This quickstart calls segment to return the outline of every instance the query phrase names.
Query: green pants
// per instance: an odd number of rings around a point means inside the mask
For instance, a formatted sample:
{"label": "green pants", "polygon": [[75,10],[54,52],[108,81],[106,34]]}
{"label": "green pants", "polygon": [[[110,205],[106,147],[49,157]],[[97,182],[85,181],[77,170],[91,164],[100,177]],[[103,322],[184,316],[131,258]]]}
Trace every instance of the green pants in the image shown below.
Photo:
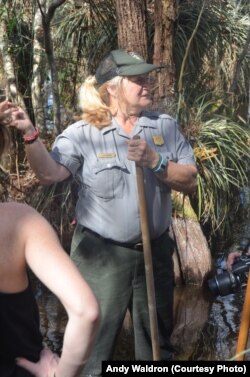
{"label": "green pants", "polygon": [[[143,252],[115,245],[102,239],[87,231],[81,225],[77,225],[72,242],[71,255],[72,259],[94,292],[99,302],[101,310],[101,322],[97,338],[91,356],[84,369],[82,376],[101,376],[101,361],[106,360],[111,360],[116,340],[121,329],[127,308],[130,310],[133,324],[136,360],[152,360],[152,347],[151,343],[146,284]],[[173,242],[167,233],[152,245],[152,255],[155,286],[155,294],[161,356],[161,360],[170,360],[172,356],[172,348],[170,343],[173,321],[173,290],[174,280],[172,256],[173,250]]]}

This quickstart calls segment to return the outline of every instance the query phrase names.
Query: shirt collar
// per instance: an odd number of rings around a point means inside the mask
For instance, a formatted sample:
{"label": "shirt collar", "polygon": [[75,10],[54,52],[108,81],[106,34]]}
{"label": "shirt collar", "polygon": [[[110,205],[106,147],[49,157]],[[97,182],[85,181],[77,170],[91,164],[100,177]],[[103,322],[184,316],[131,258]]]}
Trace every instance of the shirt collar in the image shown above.
{"label": "shirt collar", "polygon": [[[156,129],[157,127],[157,125],[153,117],[150,116],[150,112],[142,112],[138,119],[137,124],[136,122],[136,127],[147,128],[151,128]],[[119,127],[119,126],[114,118],[113,118],[111,124],[101,129],[102,134],[106,134],[113,131],[113,130],[117,130]]]}

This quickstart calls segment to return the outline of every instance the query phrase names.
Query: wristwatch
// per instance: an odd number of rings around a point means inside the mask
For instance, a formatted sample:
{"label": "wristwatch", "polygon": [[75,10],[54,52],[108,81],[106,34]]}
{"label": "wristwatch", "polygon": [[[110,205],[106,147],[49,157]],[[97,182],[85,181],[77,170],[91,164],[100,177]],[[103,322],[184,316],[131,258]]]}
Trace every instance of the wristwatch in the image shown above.
{"label": "wristwatch", "polygon": [[159,154],[159,160],[157,164],[154,168],[150,169],[155,173],[160,173],[164,172],[168,163],[168,158],[160,153]]}
{"label": "wristwatch", "polygon": [[166,156],[161,155],[162,159],[161,157],[161,163],[158,171],[157,172],[157,173],[161,173],[164,172],[168,163],[168,160]]}

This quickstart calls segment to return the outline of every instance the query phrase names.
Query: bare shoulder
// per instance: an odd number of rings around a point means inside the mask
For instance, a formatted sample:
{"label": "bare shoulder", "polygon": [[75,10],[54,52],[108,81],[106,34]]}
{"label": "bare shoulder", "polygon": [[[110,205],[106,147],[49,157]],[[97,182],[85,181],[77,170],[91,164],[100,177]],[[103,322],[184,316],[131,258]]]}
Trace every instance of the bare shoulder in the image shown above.
{"label": "bare shoulder", "polygon": [[6,264],[12,259],[12,269],[16,274],[16,270],[20,271],[20,266],[23,262],[25,257],[25,252],[28,244],[32,244],[32,246],[38,245],[44,240],[51,239],[53,243],[57,244],[58,242],[55,232],[44,217],[38,213],[35,209],[28,205],[14,202],[0,203],[0,239],[1,247],[0,260],[5,260]]}
{"label": "bare shoulder", "polygon": [[7,228],[9,227],[13,229],[13,228],[18,221],[19,221],[20,217],[33,211],[32,210],[28,205],[14,202],[8,202],[6,203],[1,203],[0,206],[0,218],[1,228]]}
{"label": "bare shoulder", "polygon": [[37,225],[48,222],[34,209],[30,206],[26,204],[19,203],[13,202],[6,203],[0,203],[0,216],[1,232],[5,233],[7,239],[7,235],[10,233],[16,237],[23,231],[26,226],[32,227],[31,229]]}
{"label": "bare shoulder", "polygon": [[25,242],[28,232],[23,229],[28,228],[25,224],[29,223],[29,228],[31,227],[32,220],[36,211],[27,205],[13,202],[0,203],[0,241],[1,245],[0,256],[0,291],[15,292],[26,287],[27,282],[24,274],[25,266],[25,258],[24,254],[25,246]]}
{"label": "bare shoulder", "polygon": [[14,213],[18,213],[23,214],[36,211],[29,205],[23,203],[11,202],[5,202],[0,204],[0,208],[1,212],[7,212],[11,214]]}

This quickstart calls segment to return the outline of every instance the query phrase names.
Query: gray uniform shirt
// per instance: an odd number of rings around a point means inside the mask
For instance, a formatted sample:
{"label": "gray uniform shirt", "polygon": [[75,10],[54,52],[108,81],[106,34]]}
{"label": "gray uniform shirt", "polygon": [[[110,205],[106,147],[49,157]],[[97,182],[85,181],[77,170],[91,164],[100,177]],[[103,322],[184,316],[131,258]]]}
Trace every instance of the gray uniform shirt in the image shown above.
{"label": "gray uniform shirt", "polygon": [[[140,222],[135,163],[127,159],[127,141],[129,137],[114,119],[111,125],[100,130],[95,127],[81,121],[72,124],[56,138],[51,154],[54,160],[65,166],[80,183],[79,195],[76,207],[76,218],[79,223],[106,238],[121,242],[137,242],[141,240]],[[161,114],[154,112],[143,112],[137,122],[132,136],[138,135],[149,143],[150,147],[161,153],[169,159],[180,164],[195,164],[192,148],[179,130],[175,120],[166,114]],[[145,193],[146,197],[150,235],[151,239],[156,239],[167,229],[171,221],[171,190],[157,178],[151,170],[144,168]]]}

